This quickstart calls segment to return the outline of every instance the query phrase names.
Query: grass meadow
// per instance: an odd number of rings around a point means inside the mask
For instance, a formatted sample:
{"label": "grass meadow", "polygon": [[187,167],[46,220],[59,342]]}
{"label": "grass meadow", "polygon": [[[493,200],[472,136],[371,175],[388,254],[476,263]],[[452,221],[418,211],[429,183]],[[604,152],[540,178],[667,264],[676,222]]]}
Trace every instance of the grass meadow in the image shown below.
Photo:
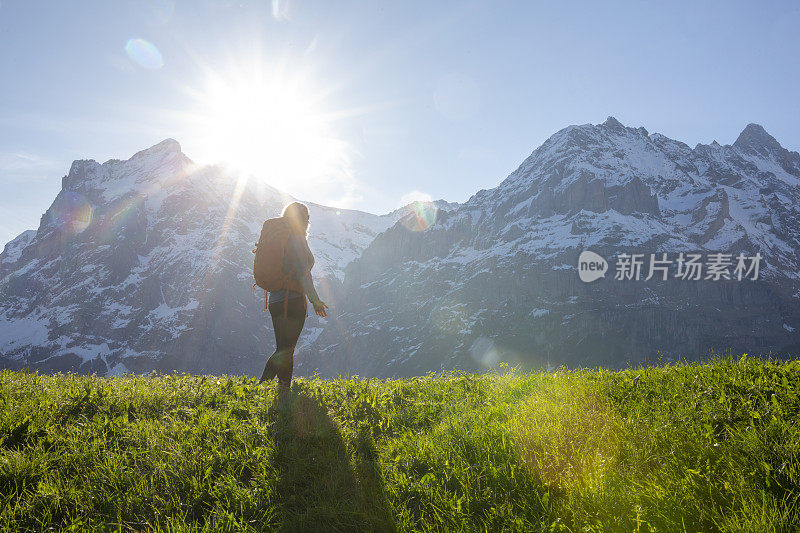
{"label": "grass meadow", "polygon": [[800,472],[800,363],[746,358],[624,370],[560,370],[554,373],[520,373],[510,369],[483,375],[452,373],[400,380],[295,380],[288,396],[279,398],[276,383],[257,386],[254,379],[231,376],[154,375],[109,378],[0,372],[0,531],[526,531],[668,531],[797,531]]}

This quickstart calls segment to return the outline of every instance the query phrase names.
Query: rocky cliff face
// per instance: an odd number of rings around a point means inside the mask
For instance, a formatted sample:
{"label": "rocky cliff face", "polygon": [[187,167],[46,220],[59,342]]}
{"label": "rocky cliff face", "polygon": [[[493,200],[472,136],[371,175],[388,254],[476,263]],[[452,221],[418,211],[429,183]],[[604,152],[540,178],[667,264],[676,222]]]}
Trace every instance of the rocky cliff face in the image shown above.
{"label": "rocky cliff face", "polygon": [[[0,258],[0,360],[5,367],[106,373],[166,371],[257,373],[263,368],[265,352],[273,350],[272,332],[264,307],[264,292],[252,290],[252,249],[264,219],[276,215],[292,198],[258,181],[241,182],[218,167],[195,167],[174,140],[166,140],[123,161],[76,161],[63,179],[63,188],[43,217],[38,230],[25,232],[6,246]],[[406,210],[383,216],[311,204],[310,244],[317,258],[314,271],[321,293],[334,301],[340,290],[346,264],[356,257],[377,234],[393,224]],[[316,317],[311,317],[304,340],[309,341],[321,329]]]}
{"label": "rocky cliff face", "polygon": [[[641,128],[628,128],[611,118],[599,125],[570,126],[552,136],[495,189],[480,191],[457,209],[437,216],[434,224],[423,231],[411,231],[400,223],[377,237],[347,269],[344,284],[346,298],[313,347],[306,367],[326,375],[355,374],[378,376],[416,375],[431,370],[459,368],[479,370],[504,361],[531,367],[549,364],[620,366],[658,360],[695,359],[713,352],[792,354],[800,346],[799,257],[800,154],[785,150],[758,125],[748,125],[733,146],[707,145],[689,146]],[[649,253],[675,260],[681,252],[707,255],[714,252],[751,257],[758,252],[764,257],[758,279],[676,279],[676,264],[671,264],[667,279],[647,278]],[[580,251],[593,250],[608,260],[610,269],[606,277],[591,283],[581,282],[576,271]],[[622,254],[644,254],[641,280],[615,280],[615,259]]]}

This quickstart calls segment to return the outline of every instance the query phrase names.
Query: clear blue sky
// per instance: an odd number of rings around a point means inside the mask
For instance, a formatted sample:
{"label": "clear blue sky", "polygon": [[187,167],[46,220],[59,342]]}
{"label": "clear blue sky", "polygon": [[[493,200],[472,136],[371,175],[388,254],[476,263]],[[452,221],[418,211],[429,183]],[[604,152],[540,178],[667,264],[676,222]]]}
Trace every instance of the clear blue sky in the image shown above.
{"label": "clear blue sky", "polygon": [[[732,143],[746,123],[759,122],[788,149],[800,150],[800,5],[796,2],[505,2],[497,1],[377,2],[334,1],[304,2],[169,0],[51,2],[23,0],[0,0],[0,246],[25,229],[35,229],[74,159],[123,159],[170,136],[178,140],[189,158],[206,163],[223,157],[198,131],[196,116],[207,111],[206,91],[209,71],[224,80],[233,70],[247,79],[249,67],[274,73],[279,63],[283,77],[301,81],[326,119],[326,132],[346,149],[347,163],[330,182],[348,193],[336,197],[328,186],[306,190],[290,181],[275,184],[304,199],[381,213],[392,209],[412,190],[451,201],[463,201],[479,189],[494,187],[552,133],[570,124],[599,123],[611,114],[627,125],[643,127],[689,143]],[[126,54],[126,42],[137,37],[155,45],[162,59],[141,57]]]}

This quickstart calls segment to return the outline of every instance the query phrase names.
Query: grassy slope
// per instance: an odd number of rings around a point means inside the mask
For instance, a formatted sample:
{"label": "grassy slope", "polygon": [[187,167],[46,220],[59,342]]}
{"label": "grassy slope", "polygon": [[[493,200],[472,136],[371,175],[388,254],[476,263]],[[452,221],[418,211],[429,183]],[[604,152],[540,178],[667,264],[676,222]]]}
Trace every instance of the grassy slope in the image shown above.
{"label": "grassy slope", "polygon": [[450,375],[403,380],[297,380],[286,402],[276,400],[275,384],[259,386],[243,378],[174,376],[105,378],[2,372],[0,381],[0,531],[76,528],[194,530],[337,530],[538,531],[791,531],[800,525],[797,504],[800,469],[799,362],[780,364],[745,358],[740,360],[612,372],[578,371],[552,374]]}

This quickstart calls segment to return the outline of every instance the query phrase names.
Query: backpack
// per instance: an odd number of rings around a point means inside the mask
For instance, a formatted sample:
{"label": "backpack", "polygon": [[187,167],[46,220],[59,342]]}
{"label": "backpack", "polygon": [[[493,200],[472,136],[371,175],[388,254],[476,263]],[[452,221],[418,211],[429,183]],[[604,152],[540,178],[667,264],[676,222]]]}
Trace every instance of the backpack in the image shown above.
{"label": "backpack", "polygon": [[290,231],[287,220],[282,217],[267,219],[263,224],[259,240],[252,251],[255,253],[253,271],[256,285],[269,292],[287,289],[303,293],[301,284],[283,271],[284,256],[290,235]]}

